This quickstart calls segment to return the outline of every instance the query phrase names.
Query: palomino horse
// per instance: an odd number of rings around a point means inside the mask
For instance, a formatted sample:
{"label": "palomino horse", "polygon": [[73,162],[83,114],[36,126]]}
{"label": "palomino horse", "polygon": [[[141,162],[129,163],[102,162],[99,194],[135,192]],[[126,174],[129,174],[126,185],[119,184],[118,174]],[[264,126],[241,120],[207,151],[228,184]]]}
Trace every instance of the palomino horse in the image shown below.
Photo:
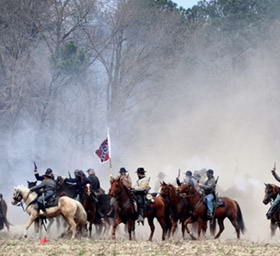
{"label": "palomino horse", "polygon": [[[207,222],[206,215],[206,206],[203,201],[203,196],[193,187],[195,186],[188,184],[190,185],[180,185],[180,191],[181,195],[185,197],[191,210],[191,216],[185,222],[185,226],[188,233],[192,238],[192,239],[196,239],[189,230],[187,225],[194,222],[194,221],[198,221],[198,239],[200,236],[202,227]],[[217,219],[219,226],[219,232],[216,234],[215,239],[219,238],[224,229],[224,219],[227,218],[230,220],[236,231],[238,240],[240,237],[240,230],[243,234],[245,231],[245,227],[241,210],[239,205],[236,201],[226,197],[223,198],[225,205],[222,207],[218,207],[215,209],[213,223],[216,223]],[[215,230],[215,228],[212,229]]]}
{"label": "palomino horse", "polygon": [[[40,238],[42,237],[42,226],[44,219],[37,218],[34,222],[34,228],[36,233],[38,233]],[[52,225],[53,225],[54,221],[55,221],[54,218],[49,218],[48,220],[49,222],[46,229],[46,232],[49,233]],[[61,222],[60,221],[61,216],[57,216],[56,218],[55,216],[56,222],[56,227],[57,231],[59,231],[61,226]],[[27,181],[28,187],[29,189],[37,185],[37,181]]]}
{"label": "palomino horse", "polygon": [[[273,184],[265,184],[265,195],[263,201],[264,204],[266,205],[273,200],[275,200],[277,196],[280,192],[280,187],[277,186]],[[275,234],[277,227],[280,229],[280,215],[279,206],[278,209],[276,209],[272,215],[270,225],[271,232],[271,236],[272,238]]]}
{"label": "palomino horse", "polygon": [[185,229],[184,222],[190,215],[186,199],[182,198],[178,192],[177,191],[176,187],[171,184],[167,184],[163,181],[160,185],[160,195],[165,199],[167,206],[168,204],[169,211],[171,218],[172,226],[171,231],[173,236],[177,228],[177,223],[179,219],[182,224],[182,234],[184,239]]}
{"label": "palomino horse", "polygon": [[113,200],[112,201],[114,205],[115,216],[114,217],[114,222],[112,232],[112,238],[115,239],[116,237],[116,230],[117,226],[121,223],[127,224],[127,227],[129,235],[129,240],[133,239],[132,238],[132,233],[135,234],[135,221],[137,217],[137,212],[136,214],[135,208],[132,201],[132,195],[131,193],[126,186],[125,187],[119,178],[115,179],[111,178],[111,186],[109,192],[109,194]]}
{"label": "palomino horse", "polygon": [[[83,228],[87,222],[87,216],[85,211],[83,207],[80,203],[75,200],[65,196],[59,198],[58,205],[50,208],[46,209],[47,216],[45,217],[50,218],[55,217],[61,214],[69,226],[67,231],[72,231],[72,239],[75,238],[77,227],[81,233]],[[12,205],[16,205],[23,200],[26,205],[26,211],[30,216],[25,228],[25,238],[27,235],[27,230],[32,224],[39,216],[38,210],[35,207],[34,202],[37,196],[35,192],[30,192],[30,189],[22,186],[19,186],[14,189]]]}

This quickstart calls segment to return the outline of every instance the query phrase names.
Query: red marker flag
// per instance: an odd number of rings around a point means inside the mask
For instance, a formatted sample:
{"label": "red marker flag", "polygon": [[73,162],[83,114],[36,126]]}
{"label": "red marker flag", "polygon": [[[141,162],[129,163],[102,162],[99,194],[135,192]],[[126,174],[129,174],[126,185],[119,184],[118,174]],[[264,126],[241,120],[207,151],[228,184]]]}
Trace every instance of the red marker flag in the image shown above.
{"label": "red marker flag", "polygon": [[96,155],[100,158],[101,162],[102,163],[108,161],[110,159],[109,148],[108,142],[108,138],[106,138],[101,144],[99,148],[95,151]]}

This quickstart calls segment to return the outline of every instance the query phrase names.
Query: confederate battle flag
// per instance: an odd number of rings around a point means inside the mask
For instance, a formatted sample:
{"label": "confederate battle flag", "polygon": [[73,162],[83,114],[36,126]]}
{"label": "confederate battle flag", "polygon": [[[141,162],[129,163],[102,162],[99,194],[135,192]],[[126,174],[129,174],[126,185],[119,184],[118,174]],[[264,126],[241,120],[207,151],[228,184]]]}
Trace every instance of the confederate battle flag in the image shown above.
{"label": "confederate battle flag", "polygon": [[102,163],[108,161],[110,159],[109,150],[108,142],[108,138],[106,138],[101,144],[99,148],[95,152],[96,154],[100,159]]}

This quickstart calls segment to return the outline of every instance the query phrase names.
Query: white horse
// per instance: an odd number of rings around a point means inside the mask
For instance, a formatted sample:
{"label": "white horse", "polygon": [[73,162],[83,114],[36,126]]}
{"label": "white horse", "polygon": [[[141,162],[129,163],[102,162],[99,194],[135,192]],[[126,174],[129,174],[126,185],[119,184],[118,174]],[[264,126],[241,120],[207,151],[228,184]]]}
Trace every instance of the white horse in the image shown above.
{"label": "white horse", "polygon": [[[58,205],[53,207],[47,208],[46,211],[46,218],[52,218],[57,216],[62,215],[64,219],[68,225],[68,228],[66,232],[72,231],[72,239],[75,238],[76,232],[78,226],[78,231],[82,231],[85,226],[87,222],[87,215],[82,205],[77,201],[67,196],[63,196],[58,199]],[[24,234],[27,238],[27,231],[34,221],[40,216],[38,210],[34,206],[33,202],[37,196],[35,192],[30,192],[30,189],[23,186],[19,186],[14,189],[12,205],[16,205],[23,200],[26,206],[26,211],[30,216],[30,217],[25,227],[25,232]]]}

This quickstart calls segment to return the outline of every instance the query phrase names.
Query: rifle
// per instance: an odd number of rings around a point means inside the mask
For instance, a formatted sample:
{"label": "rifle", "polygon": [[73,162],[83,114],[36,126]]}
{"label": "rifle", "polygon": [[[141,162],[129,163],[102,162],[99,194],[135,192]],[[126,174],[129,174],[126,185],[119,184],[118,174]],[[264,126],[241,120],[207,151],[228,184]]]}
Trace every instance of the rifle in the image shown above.
{"label": "rifle", "polygon": [[276,162],[274,162],[274,167],[272,171],[274,171],[275,173],[276,169]]}
{"label": "rifle", "polygon": [[72,179],[72,178],[69,170],[68,172],[69,178]]}

